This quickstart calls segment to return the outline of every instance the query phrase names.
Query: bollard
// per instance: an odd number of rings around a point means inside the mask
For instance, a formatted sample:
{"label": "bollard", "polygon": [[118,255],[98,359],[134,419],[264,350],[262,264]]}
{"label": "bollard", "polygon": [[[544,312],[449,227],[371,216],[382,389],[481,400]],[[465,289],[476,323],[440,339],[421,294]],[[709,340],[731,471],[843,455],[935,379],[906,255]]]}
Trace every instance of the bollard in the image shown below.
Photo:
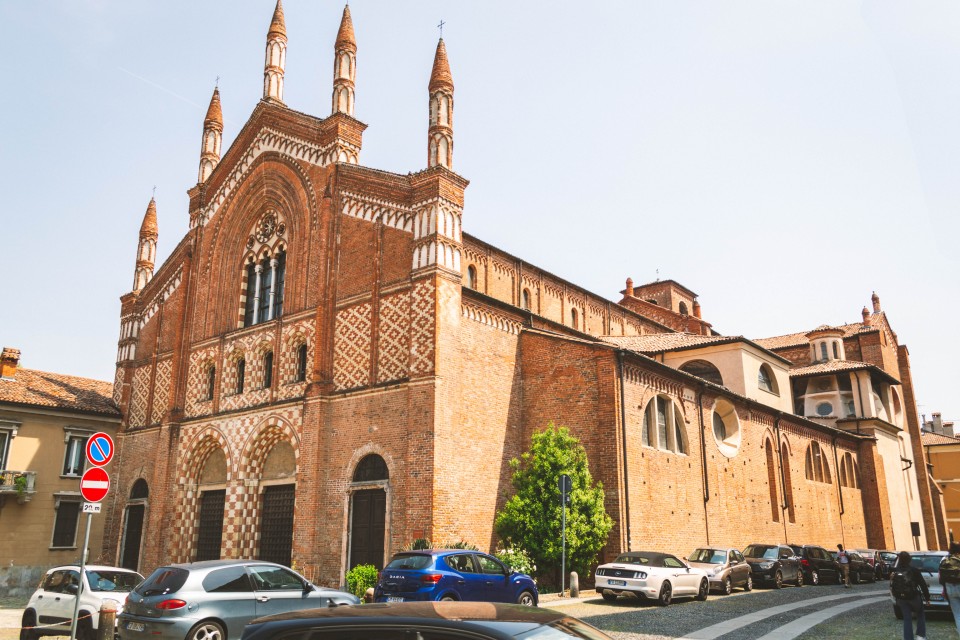
{"label": "bollard", "polygon": [[117,610],[114,601],[106,600],[101,605],[99,612],[97,636],[98,640],[113,640],[115,632],[115,625]]}
{"label": "bollard", "polygon": [[569,582],[570,586],[570,598],[579,598],[579,586],[578,573],[573,570],[570,574],[570,578]]}

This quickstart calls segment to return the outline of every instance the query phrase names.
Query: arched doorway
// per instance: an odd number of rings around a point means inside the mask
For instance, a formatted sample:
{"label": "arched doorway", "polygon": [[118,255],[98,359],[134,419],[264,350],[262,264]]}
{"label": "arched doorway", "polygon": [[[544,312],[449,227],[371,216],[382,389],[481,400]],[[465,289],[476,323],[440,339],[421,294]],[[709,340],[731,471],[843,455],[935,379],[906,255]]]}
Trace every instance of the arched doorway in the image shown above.
{"label": "arched doorway", "polygon": [[294,450],[290,442],[280,441],[270,451],[264,463],[261,479],[262,494],[260,516],[260,543],[258,555],[259,559],[289,566],[291,562],[294,525],[296,460]]}
{"label": "arched doorway", "polygon": [[353,476],[352,487],[350,539],[350,559],[348,569],[363,564],[373,565],[378,569],[383,568],[386,513],[386,488],[389,475],[386,463],[379,455],[372,454],[364,457],[358,464]]}
{"label": "arched doorway", "polygon": [[143,526],[149,490],[146,481],[142,478],[135,481],[131,489],[125,515],[120,566],[134,571],[138,571],[142,542]]}
{"label": "arched doorway", "polygon": [[196,561],[221,559],[221,550],[227,475],[225,454],[219,448],[213,450],[205,460],[198,483],[199,499],[198,533],[195,557]]}

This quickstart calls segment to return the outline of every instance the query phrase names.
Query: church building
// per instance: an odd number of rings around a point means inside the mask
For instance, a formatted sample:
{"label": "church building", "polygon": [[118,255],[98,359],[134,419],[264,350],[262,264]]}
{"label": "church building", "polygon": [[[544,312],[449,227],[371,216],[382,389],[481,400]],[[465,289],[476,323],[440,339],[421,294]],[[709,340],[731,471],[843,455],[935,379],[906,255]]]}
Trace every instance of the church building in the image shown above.
{"label": "church building", "polygon": [[937,548],[946,543],[942,512],[931,499],[907,355],[876,301],[861,323],[760,340],[720,335],[705,318],[695,293],[670,279],[624,289],[615,303],[463,232],[467,180],[454,172],[454,84],[443,39],[438,42],[427,89],[425,166],[403,175],[362,166],[363,123],[354,118],[358,48],[348,6],[335,41],[331,112],[323,118],[294,111],[283,102],[287,36],[280,1],[267,31],[263,97],[225,152],[219,91],[214,90],[202,130],[198,182],[189,191],[189,231],[156,269],[159,206],[151,199],[141,226],[132,291],[123,295],[114,397],[122,412],[114,485],[120,497],[106,516],[104,557],[146,573],[162,563],[221,558],[262,558],[295,567],[320,584],[341,585],[349,568],[362,562],[382,567],[391,554],[418,538],[469,542],[487,551],[497,546],[493,520],[511,493],[509,461],[529,448],[531,435],[551,422],[567,426],[582,441],[615,523],[600,562],[628,549],[658,549],[685,555],[697,545],[784,542],[892,549]]}

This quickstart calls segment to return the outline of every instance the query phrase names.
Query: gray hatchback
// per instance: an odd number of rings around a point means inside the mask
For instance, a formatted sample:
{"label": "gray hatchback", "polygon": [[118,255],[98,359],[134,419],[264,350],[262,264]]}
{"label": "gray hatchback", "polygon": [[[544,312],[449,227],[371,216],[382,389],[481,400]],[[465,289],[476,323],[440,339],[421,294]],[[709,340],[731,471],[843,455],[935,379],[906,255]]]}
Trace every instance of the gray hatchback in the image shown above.
{"label": "gray hatchback", "polygon": [[356,596],[339,590],[317,587],[291,569],[277,564],[259,561],[218,560],[164,566],[156,570],[129,594],[117,625],[121,640],[232,640],[239,639],[247,622],[258,617],[302,609],[335,606],[360,603]]}

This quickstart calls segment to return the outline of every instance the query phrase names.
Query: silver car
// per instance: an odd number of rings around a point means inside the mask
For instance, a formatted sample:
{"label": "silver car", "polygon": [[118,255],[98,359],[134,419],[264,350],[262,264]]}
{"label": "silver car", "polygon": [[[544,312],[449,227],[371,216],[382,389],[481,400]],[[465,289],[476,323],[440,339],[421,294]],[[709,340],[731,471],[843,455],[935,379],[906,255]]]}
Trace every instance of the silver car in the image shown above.
{"label": "silver car", "polygon": [[730,595],[735,587],[742,587],[746,592],[753,589],[753,581],[750,566],[738,550],[733,548],[711,548],[697,548],[687,559],[691,566],[705,570],[708,576],[711,590],[718,590]]}
{"label": "silver car", "polygon": [[[948,555],[948,551],[922,551],[920,552],[910,552],[911,558],[911,566],[915,567],[920,570],[929,590],[930,598],[929,604],[925,604],[925,609],[929,611],[940,611],[951,612],[950,604],[943,596],[943,586],[939,584],[939,567],[941,563]],[[902,619],[903,615],[892,594],[891,598],[895,615],[898,619]]]}
{"label": "silver car", "polygon": [[342,591],[314,586],[304,577],[284,566],[263,561],[217,560],[164,566],[156,570],[129,594],[124,611],[118,618],[118,629],[121,640],[232,640],[239,639],[247,622],[258,617],[296,610],[360,603],[356,596]]}

